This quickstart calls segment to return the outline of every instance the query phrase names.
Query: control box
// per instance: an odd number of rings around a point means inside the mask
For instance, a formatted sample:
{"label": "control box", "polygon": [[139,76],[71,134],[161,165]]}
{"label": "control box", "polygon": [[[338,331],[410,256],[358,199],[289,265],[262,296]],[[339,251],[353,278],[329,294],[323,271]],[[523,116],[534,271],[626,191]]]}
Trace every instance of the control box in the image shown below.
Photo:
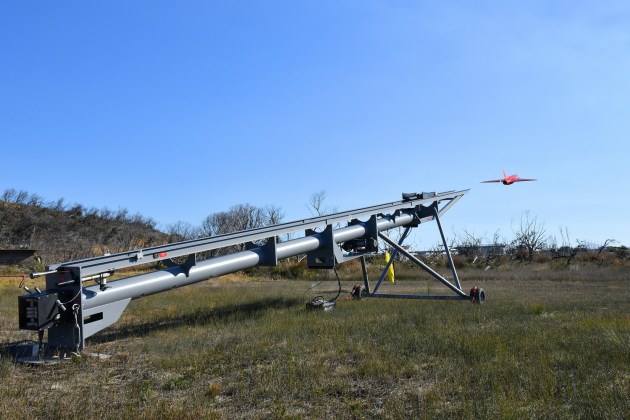
{"label": "control box", "polygon": [[19,328],[27,330],[42,330],[51,327],[60,316],[57,302],[59,298],[57,292],[43,291],[45,292],[22,295],[18,297],[19,315]]}

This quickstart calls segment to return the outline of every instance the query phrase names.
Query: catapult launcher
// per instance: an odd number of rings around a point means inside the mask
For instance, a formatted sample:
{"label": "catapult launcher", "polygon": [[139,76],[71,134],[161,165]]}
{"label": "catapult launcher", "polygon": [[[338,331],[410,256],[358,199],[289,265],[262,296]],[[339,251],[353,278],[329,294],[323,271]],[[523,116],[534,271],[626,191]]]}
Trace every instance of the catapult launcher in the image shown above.
{"label": "catapult launcher", "polygon": [[[32,278],[45,276],[46,290],[31,291],[18,297],[19,309],[19,329],[38,331],[38,342],[25,349],[23,344],[19,352],[24,358],[44,358],[53,354],[79,353],[86,348],[86,339],[117,322],[131,300],[185,286],[256,266],[275,266],[279,260],[306,254],[308,268],[330,269],[351,259],[360,258],[363,274],[362,297],[377,298],[436,299],[471,300],[479,304],[486,298],[483,290],[474,288],[468,293],[462,290],[440,222],[440,217],[469,190],[438,193],[421,193],[403,194],[402,200],[318,217],[222,235],[162,245],[120,253],[50,265],[44,272],[31,274]],[[377,291],[393,259],[387,265],[375,285],[371,287],[367,273],[365,257],[378,251],[379,241],[383,241],[397,253],[402,254],[452,291],[451,295],[382,294]],[[435,221],[439,229],[453,279],[449,281],[406,250],[402,245],[410,230],[430,221]],[[155,263],[161,260],[166,268],[113,281],[106,281],[115,271]],[[241,244],[245,250],[199,261],[197,257],[204,252]],[[384,232],[402,227],[403,233],[399,241],[392,240]],[[300,238],[279,242],[279,236],[302,233]],[[44,344],[45,331],[48,339]]]}

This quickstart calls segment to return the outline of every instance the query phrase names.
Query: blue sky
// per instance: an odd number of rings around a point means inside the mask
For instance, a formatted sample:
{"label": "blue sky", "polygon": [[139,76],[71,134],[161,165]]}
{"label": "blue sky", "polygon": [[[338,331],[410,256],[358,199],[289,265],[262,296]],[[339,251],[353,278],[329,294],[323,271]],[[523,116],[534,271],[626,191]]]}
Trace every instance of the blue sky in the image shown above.
{"label": "blue sky", "polygon": [[[155,1],[31,2],[6,0],[0,4],[0,136],[2,147],[0,190],[11,188],[90,207],[124,208],[156,219],[162,227],[182,220],[197,226],[205,216],[240,203],[281,206],[287,221],[310,216],[306,204],[314,191],[327,191],[326,205],[343,210],[397,200],[402,192],[472,189],[442,220],[448,237],[464,228],[480,236],[500,235],[509,238],[526,213],[543,223],[548,233],[558,237],[560,226],[569,230],[571,239],[600,243],[609,238],[630,246],[627,169],[630,158],[630,5],[624,1],[264,1]],[[500,177],[503,170],[540,181],[509,186],[478,182]],[[414,246],[427,249],[437,241],[437,228],[433,224],[421,227]]]}

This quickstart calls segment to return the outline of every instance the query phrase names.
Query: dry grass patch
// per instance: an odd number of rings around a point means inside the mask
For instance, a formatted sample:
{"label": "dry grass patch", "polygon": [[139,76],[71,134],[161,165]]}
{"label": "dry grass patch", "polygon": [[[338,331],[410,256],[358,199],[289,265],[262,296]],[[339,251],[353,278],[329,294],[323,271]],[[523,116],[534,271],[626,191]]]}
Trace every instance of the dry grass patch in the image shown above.
{"label": "dry grass patch", "polygon": [[[313,281],[215,280],[133,301],[119,323],[89,339],[87,351],[112,355],[108,360],[85,356],[66,363],[37,367],[16,365],[5,356],[0,357],[0,410],[8,418],[38,417],[83,418],[89,417],[190,418],[279,418],[558,417],[622,418],[630,409],[630,322],[627,309],[630,302],[627,275],[612,271],[573,275],[572,271],[529,272],[520,268],[513,271],[492,272],[473,270],[460,272],[464,285],[482,285],[489,295],[485,305],[475,306],[468,303],[371,299],[356,301],[340,299],[332,313],[308,312],[303,307]],[[1,289],[3,339],[7,342],[22,338],[17,329],[17,293]],[[417,282],[402,280],[387,288],[438,288],[424,279]],[[334,290],[333,279],[321,288]],[[347,292],[356,280],[342,283]]]}

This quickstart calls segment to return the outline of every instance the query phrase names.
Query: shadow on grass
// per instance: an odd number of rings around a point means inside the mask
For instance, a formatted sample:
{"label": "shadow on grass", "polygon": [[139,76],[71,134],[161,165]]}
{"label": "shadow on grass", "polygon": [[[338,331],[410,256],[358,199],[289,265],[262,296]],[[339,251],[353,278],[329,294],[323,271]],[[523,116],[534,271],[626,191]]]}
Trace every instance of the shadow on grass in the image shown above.
{"label": "shadow on grass", "polygon": [[187,325],[207,325],[217,323],[226,323],[239,322],[260,317],[262,313],[270,309],[280,309],[292,307],[303,304],[303,300],[299,298],[269,297],[257,301],[211,309],[201,308],[186,314],[174,317],[163,317],[140,324],[125,325],[119,328],[114,328],[97,334],[87,339],[93,343],[105,343],[125,338],[143,336],[159,331],[172,329]]}

